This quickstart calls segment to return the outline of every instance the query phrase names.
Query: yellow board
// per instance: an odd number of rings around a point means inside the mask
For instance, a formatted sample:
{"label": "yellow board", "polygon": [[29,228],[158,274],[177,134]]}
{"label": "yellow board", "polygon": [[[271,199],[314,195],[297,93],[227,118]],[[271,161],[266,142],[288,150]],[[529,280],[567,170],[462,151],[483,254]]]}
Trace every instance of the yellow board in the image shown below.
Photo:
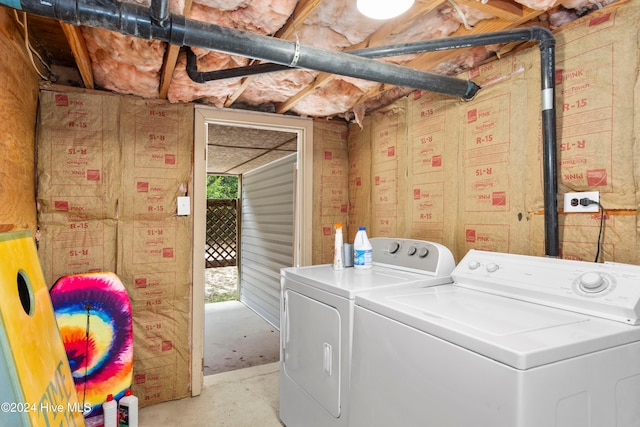
{"label": "yellow board", "polygon": [[83,405],[78,399],[65,350],[57,327],[49,294],[39,262],[35,244],[30,232],[0,233],[0,329],[0,377],[15,383],[8,386],[14,392],[4,395],[17,400],[0,402],[0,425],[17,421],[22,425],[43,426],[84,426]]}

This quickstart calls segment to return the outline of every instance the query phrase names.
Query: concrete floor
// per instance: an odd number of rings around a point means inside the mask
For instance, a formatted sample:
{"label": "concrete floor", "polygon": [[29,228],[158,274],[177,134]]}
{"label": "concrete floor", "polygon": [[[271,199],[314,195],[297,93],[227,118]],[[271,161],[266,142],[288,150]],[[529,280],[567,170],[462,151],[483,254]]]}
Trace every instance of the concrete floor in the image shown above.
{"label": "concrete floor", "polygon": [[281,427],[278,415],[278,390],[279,331],[239,301],[229,301],[205,305],[205,315],[204,382],[202,392],[199,396],[168,402],[142,408],[139,412],[139,427],[173,426],[186,427]]}
{"label": "concrete floor", "polygon": [[279,361],[279,331],[238,300],[205,304],[204,357],[204,376],[237,369]]}
{"label": "concrete floor", "polygon": [[139,427],[175,426],[180,427],[282,427],[278,415],[278,362],[221,373],[205,377],[202,392],[199,396],[164,403],[142,408],[139,412]]}

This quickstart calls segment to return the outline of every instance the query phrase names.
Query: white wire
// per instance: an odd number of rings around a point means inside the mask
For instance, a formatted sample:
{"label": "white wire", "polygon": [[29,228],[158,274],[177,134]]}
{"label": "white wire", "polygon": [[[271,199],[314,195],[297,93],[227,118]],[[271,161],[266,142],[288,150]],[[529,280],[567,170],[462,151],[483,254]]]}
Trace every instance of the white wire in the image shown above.
{"label": "white wire", "polygon": [[38,59],[47,71],[52,72],[49,66],[35,49],[33,49],[29,41],[29,36],[27,22],[27,16],[26,12],[23,12],[23,16],[24,22],[21,22],[16,10],[14,10],[16,20],[24,30],[24,34],[25,44],[30,61],[34,69],[40,77],[44,80],[49,80],[48,76],[43,75],[36,64],[33,55],[35,54]]}
{"label": "white wire", "polygon": [[472,30],[474,27],[469,25],[466,17],[462,11],[457,4],[452,0],[448,0],[460,17],[464,26],[466,30]]}

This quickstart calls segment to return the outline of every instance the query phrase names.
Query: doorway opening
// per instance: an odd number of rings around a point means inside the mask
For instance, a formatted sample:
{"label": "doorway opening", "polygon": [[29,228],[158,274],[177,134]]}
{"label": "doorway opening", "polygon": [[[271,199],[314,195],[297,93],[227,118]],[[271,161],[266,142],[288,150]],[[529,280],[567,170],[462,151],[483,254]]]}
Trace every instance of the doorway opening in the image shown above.
{"label": "doorway opening", "polygon": [[239,201],[239,177],[234,175],[221,175],[207,174],[207,181],[206,246],[205,251],[205,304],[219,302],[239,300],[238,283],[238,259]]}
{"label": "doorway opening", "polygon": [[[205,339],[205,307],[211,307],[238,304],[269,327],[274,333],[278,333],[276,322],[267,322],[244,304],[238,301],[230,301],[217,304],[205,304],[205,264],[203,260],[202,248],[206,248],[206,177],[212,163],[221,162],[227,159],[236,160],[246,154],[255,147],[250,146],[252,141],[256,144],[264,142],[266,134],[273,131],[293,134],[295,162],[295,184],[292,188],[294,195],[294,237],[290,247],[293,254],[293,265],[308,265],[311,261],[311,239],[300,238],[311,234],[312,220],[312,182],[313,122],[308,119],[267,114],[214,109],[197,105],[195,115],[193,202],[194,212],[193,286],[192,303],[193,313],[192,346],[192,396],[200,394],[205,369],[204,346],[216,343]],[[234,128],[238,128],[262,131],[258,137],[248,139],[242,142],[248,147],[231,147],[217,146],[215,152],[209,152],[210,142],[222,133]],[[253,161],[248,160],[240,164],[245,170],[225,170],[223,174],[234,174],[239,176],[241,187],[244,173],[252,170]],[[242,238],[237,247],[237,253],[242,255]],[[242,273],[239,269],[239,280],[242,281]],[[230,325],[227,330],[235,329],[235,325]],[[220,322],[217,327],[224,328]]]}

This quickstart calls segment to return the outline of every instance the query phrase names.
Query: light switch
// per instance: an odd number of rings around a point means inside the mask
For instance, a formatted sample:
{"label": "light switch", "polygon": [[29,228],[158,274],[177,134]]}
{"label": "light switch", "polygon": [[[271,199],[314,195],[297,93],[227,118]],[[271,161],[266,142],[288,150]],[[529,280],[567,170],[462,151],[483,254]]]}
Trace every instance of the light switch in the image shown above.
{"label": "light switch", "polygon": [[186,196],[180,196],[182,197],[177,197],[177,215],[180,216],[185,216],[190,215],[190,197]]}

